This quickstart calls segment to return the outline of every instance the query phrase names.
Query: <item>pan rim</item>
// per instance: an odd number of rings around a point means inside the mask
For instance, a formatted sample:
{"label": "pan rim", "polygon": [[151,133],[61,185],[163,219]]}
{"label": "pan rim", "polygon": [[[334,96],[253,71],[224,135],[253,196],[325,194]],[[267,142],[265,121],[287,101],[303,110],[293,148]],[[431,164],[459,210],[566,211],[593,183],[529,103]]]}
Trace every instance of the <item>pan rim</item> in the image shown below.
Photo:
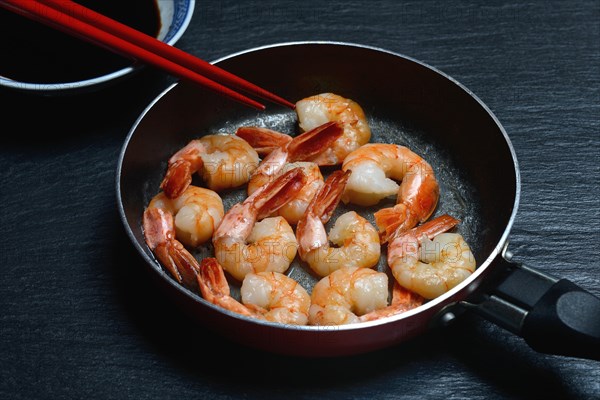
{"label": "pan rim", "polygon": [[138,242],[127,220],[124,209],[121,188],[121,174],[123,162],[130,142],[139,124],[158,101],[178,85],[179,81],[170,85],[153,99],[138,117],[128,132],[119,154],[118,163],[116,171],[116,193],[119,215],[128,237],[147,264],[173,287],[184,295],[220,313],[236,319],[250,323],[278,329],[321,333],[325,332],[350,331],[398,322],[425,311],[434,308],[465,291],[469,293],[476,287],[481,275],[486,271],[498,256],[502,256],[507,246],[509,234],[516,218],[520,199],[521,183],[520,172],[515,150],[505,129],[490,108],[476,95],[472,91],[455,79],[435,67],[409,56],[378,47],[357,43],[338,41],[294,41],[275,43],[251,48],[236,52],[213,60],[210,64],[216,64],[246,54],[273,48],[306,45],[330,45],[360,48],[384,53],[410,61],[430,70],[448,80],[458,87],[475,100],[492,119],[500,131],[507,145],[512,158],[515,176],[515,195],[511,213],[500,239],[492,251],[471,276],[447,292],[412,310],[398,314],[372,321],[343,325],[329,326],[289,325],[260,320],[240,315],[208,302],[199,295],[183,287],[168,275],[153,256],[149,256],[146,250]]}

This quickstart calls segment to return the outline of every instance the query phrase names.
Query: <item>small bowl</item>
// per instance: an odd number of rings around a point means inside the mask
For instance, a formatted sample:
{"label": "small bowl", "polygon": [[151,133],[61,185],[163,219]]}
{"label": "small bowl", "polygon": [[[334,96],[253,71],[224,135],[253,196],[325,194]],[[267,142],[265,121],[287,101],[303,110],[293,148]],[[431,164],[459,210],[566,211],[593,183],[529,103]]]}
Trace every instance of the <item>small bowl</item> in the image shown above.
{"label": "small bowl", "polygon": [[[45,95],[69,94],[96,90],[110,83],[114,83],[140,69],[143,64],[127,60],[93,45],[52,30],[38,23],[10,13],[5,10],[0,10],[5,13],[0,16],[10,20],[14,29],[12,39],[17,38],[19,43],[35,44],[37,39],[31,33],[32,29],[60,39],[60,43],[68,43],[75,46],[82,46],[81,49],[88,51],[99,60],[111,60],[100,70],[90,70],[83,72],[74,69],[74,73],[66,72],[62,69],[52,76],[43,76],[52,70],[44,60],[56,62],[62,48],[50,45],[36,48],[41,51],[32,59],[25,63],[29,66],[34,64],[39,68],[40,74],[35,71],[26,76],[22,74],[26,66],[19,63],[23,56],[31,56],[31,53],[25,53],[10,45],[3,50],[4,55],[15,56],[11,70],[0,69],[0,86],[6,87],[22,91]],[[135,19],[140,15],[145,14],[155,18],[151,22],[156,29],[156,38],[170,45],[174,45],[181,37],[189,25],[195,5],[195,0],[172,0],[168,1],[152,0],[142,0],[128,1],[128,11],[120,8],[125,4],[116,0],[102,4],[106,10],[94,9],[106,15],[120,20],[124,23],[143,31],[137,24],[143,23]],[[139,7],[147,7],[141,13]],[[31,29],[22,29],[27,26]],[[85,1],[79,3],[86,5]]]}

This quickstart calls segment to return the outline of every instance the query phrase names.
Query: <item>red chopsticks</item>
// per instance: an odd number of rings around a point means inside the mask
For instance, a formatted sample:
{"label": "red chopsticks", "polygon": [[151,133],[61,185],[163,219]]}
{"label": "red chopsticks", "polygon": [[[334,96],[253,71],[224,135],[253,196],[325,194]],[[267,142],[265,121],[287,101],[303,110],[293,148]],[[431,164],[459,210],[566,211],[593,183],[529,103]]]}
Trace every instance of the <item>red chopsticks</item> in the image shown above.
{"label": "red chopsticks", "polygon": [[24,16],[101,46],[109,50],[159,68],[179,78],[190,81],[222,94],[234,100],[261,110],[265,109],[264,105],[223,85],[224,84],[293,109],[294,104],[237,76],[183,51],[78,4],[69,0],[0,0],[0,6]]}

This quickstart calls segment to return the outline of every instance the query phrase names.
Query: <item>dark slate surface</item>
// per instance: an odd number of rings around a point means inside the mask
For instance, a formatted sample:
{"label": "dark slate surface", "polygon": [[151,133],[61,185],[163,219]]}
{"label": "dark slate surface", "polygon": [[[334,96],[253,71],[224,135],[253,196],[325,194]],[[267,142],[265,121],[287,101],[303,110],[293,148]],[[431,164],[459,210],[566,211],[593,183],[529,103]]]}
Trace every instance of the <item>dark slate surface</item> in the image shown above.
{"label": "dark slate surface", "polygon": [[[123,139],[142,108],[172,80],[149,70],[99,93],[63,98],[38,98],[0,89],[2,136],[0,151],[1,203],[0,280],[0,399],[118,398],[261,398],[265,396],[315,398],[511,399],[516,398],[600,398],[600,363],[535,353],[520,339],[474,316],[464,315],[453,325],[393,348],[361,356],[326,360],[301,360],[261,353],[232,344],[189,322],[153,285],[124,233],[116,211],[114,184],[116,161]],[[522,201],[510,242],[516,258],[551,274],[568,278],[599,296],[600,154],[600,3],[593,1],[494,2],[394,1],[293,2],[289,1],[240,2],[199,0],[192,24],[177,46],[208,60],[251,47],[277,42],[316,39],[363,43],[406,54],[439,68],[467,86],[491,107],[508,132],[516,150],[522,174]]]}

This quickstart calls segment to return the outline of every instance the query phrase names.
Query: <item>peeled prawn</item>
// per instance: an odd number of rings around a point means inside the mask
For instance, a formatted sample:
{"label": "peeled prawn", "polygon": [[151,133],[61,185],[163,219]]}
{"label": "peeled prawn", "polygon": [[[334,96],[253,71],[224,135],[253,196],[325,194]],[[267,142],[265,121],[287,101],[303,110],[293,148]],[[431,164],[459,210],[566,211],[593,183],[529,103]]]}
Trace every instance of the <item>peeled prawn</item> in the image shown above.
{"label": "peeled prawn", "polygon": [[[334,165],[340,164],[348,154],[362,145],[369,142],[371,134],[365,115],[361,107],[354,101],[332,93],[324,93],[303,99],[297,102],[296,106],[300,127],[304,131],[310,131],[329,122],[336,122],[342,129],[342,133],[336,140],[329,144],[322,144],[321,151],[301,160],[314,162],[321,166]],[[259,154],[266,155],[279,148],[283,147],[294,139],[290,136],[270,129],[259,127],[243,127],[238,129],[237,135],[246,139]]]}
{"label": "peeled prawn", "polygon": [[473,273],[476,267],[476,261],[468,245],[460,234],[452,233],[443,233],[456,225],[459,221],[447,215],[444,215],[417,227],[404,232],[398,231],[391,237],[388,247],[388,263],[396,280],[401,286],[418,294],[427,299],[432,299],[446,292],[460,283]]}
{"label": "peeled prawn", "polygon": [[[336,221],[328,236],[324,225],[331,217],[338,204],[351,171],[335,171],[330,175],[322,188],[313,199],[304,215],[297,225],[297,238],[299,245],[299,255],[311,268],[318,276],[326,276],[342,267],[358,267],[369,268],[376,265],[380,256],[380,243],[377,231],[366,219],[353,211],[348,212],[340,216]],[[329,241],[339,247],[331,247]]]}
{"label": "peeled prawn", "polygon": [[257,311],[268,321],[297,325],[306,325],[308,321],[308,315],[310,304],[310,297],[306,290],[297,282],[293,279],[283,274],[276,272],[260,272],[258,273],[250,273],[245,277],[240,290],[242,301],[245,305]]}
{"label": "peeled prawn", "polygon": [[361,322],[370,321],[387,317],[405,312],[415,308],[423,304],[425,300],[423,297],[415,293],[404,288],[394,281],[391,304],[389,306],[378,309],[363,315],[359,318]]}
{"label": "peeled prawn", "polygon": [[[258,189],[289,170],[298,167],[302,168],[306,177],[306,184],[297,195],[273,214],[282,216],[291,224],[296,224],[305,212],[308,205],[316,193],[323,184],[323,177],[317,164],[310,162],[300,161],[317,154],[341,136],[342,130],[338,124],[330,122],[302,134],[270,153],[261,163],[251,176],[248,185],[248,195],[252,194]],[[254,131],[247,127],[243,136],[248,138],[260,136],[260,130]]]}
{"label": "peeled prawn", "polygon": [[187,246],[195,247],[211,239],[213,234],[224,215],[224,209],[221,197],[215,191],[191,185],[176,199],[169,199],[163,191],[158,194],[149,202],[148,209],[159,208],[174,216],[174,225],[177,239]]}
{"label": "peeled prawn", "polygon": [[230,289],[222,268],[215,258],[206,258],[201,263],[198,278],[198,284],[203,297],[208,301],[239,314],[274,322],[297,325],[305,325],[308,320],[308,312],[310,305],[310,297],[304,288],[291,278],[277,272],[270,272],[250,273],[244,278],[241,289],[242,303],[230,296]]}
{"label": "peeled prawn", "polygon": [[311,305],[309,311],[309,325],[338,325],[361,322],[360,316],[382,309],[387,307],[388,293],[388,278],[386,274],[367,268],[343,267],[322,278],[313,288],[311,296]]}
{"label": "peeled prawn", "polygon": [[364,113],[359,104],[354,101],[332,93],[323,93],[300,100],[296,104],[296,110],[301,128],[306,131],[329,121],[339,122],[343,127],[343,135],[323,152],[309,160],[321,165],[336,165],[342,163],[347,155],[369,141],[371,136],[371,132]]}
{"label": "peeled prawn", "polygon": [[177,198],[190,184],[194,173],[198,172],[209,189],[216,191],[240,186],[247,183],[259,163],[258,154],[246,141],[234,135],[207,135],[199,139],[193,140],[171,157],[168,163],[168,169],[160,187],[169,198]]}
{"label": "peeled prawn", "polygon": [[287,221],[281,217],[265,218],[295,197],[305,183],[305,178],[301,168],[295,168],[282,175],[275,180],[257,190],[243,202],[235,205],[227,212],[213,236],[213,242],[216,258],[225,270],[238,280],[242,281],[247,274],[266,271],[284,272],[289,266],[297,253],[297,243],[293,230]]}
{"label": "peeled prawn", "polygon": [[195,247],[209,240],[220,222],[224,214],[223,204],[218,194],[210,190],[194,186],[190,186],[176,199],[171,200],[162,192],[155,196],[150,202],[143,215],[144,236],[147,244],[161,263],[177,281],[192,289],[196,287],[196,275],[199,267],[197,261],[185,248],[182,242],[189,246]]}
{"label": "peeled prawn", "polygon": [[[426,161],[406,147],[393,144],[370,143],[363,146],[349,154],[344,161],[342,167],[344,171],[351,170],[352,174],[346,188],[342,201],[365,206],[376,204],[383,199],[395,194],[397,198],[395,207],[383,208],[375,213],[375,219],[384,241],[397,229],[406,230],[412,228],[419,222],[426,221],[435,209],[439,198],[439,186],[432,168]],[[395,181],[402,181],[399,186]]]}
{"label": "peeled prawn", "polygon": [[306,183],[294,198],[273,213],[273,216],[282,216],[289,224],[296,225],[305,213],[308,206],[315,195],[324,183],[324,178],[317,164],[310,162],[296,162],[285,165],[279,173],[283,173],[295,168],[301,168],[306,176]]}

